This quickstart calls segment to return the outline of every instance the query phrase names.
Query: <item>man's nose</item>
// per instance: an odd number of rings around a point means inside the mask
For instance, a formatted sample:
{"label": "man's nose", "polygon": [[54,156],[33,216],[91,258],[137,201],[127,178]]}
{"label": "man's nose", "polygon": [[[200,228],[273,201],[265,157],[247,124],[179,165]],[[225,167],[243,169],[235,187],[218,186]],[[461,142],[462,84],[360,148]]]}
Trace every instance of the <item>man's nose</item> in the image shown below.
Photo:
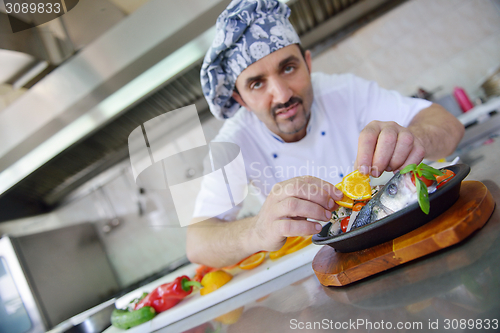
{"label": "man's nose", "polygon": [[283,104],[289,101],[290,99],[293,95],[293,93],[287,81],[281,78],[277,78],[273,80],[272,81],[272,86],[273,104]]}

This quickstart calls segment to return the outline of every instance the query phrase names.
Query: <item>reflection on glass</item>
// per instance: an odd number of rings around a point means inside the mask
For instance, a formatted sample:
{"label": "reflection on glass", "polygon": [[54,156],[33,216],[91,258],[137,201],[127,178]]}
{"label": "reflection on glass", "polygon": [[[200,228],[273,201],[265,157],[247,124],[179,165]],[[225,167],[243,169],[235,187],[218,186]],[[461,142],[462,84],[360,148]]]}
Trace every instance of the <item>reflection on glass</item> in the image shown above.
{"label": "reflection on glass", "polygon": [[20,296],[13,279],[8,269],[6,261],[3,257],[0,257],[0,333],[24,333],[31,329],[32,325],[29,317]]}

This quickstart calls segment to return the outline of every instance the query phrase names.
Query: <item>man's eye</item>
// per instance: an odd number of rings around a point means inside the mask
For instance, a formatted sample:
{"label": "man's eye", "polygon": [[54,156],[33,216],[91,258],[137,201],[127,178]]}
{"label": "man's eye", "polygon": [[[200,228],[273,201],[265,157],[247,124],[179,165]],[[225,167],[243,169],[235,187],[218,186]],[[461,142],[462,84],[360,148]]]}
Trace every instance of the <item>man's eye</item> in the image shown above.
{"label": "man's eye", "polygon": [[284,69],[284,73],[290,73],[294,70],[294,66],[286,66]]}
{"label": "man's eye", "polygon": [[250,87],[252,90],[259,89],[262,87],[262,82],[254,82]]}

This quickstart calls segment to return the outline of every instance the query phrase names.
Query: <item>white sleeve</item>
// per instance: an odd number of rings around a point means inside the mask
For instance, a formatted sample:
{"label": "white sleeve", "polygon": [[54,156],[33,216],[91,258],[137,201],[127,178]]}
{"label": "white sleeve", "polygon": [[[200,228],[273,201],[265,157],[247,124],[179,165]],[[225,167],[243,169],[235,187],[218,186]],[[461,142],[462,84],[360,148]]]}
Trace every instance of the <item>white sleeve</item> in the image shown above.
{"label": "white sleeve", "polygon": [[358,127],[360,131],[369,123],[374,120],[383,121],[394,121],[402,126],[407,127],[415,115],[423,109],[429,107],[432,103],[429,101],[421,99],[406,97],[395,91],[390,91],[379,87],[377,83],[372,81],[368,81],[352,75],[351,86],[353,94],[352,99],[354,108],[358,121]]}

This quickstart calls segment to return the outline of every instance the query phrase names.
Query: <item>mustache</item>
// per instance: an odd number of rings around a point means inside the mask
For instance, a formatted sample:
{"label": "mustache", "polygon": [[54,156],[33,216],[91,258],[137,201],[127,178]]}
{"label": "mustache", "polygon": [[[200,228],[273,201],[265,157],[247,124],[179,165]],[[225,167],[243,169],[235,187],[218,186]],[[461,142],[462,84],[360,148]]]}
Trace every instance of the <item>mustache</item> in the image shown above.
{"label": "mustache", "polygon": [[285,109],[296,103],[298,103],[302,104],[303,102],[303,101],[300,97],[292,96],[286,103],[282,104],[278,104],[272,107],[271,111],[273,116],[276,116],[276,114],[279,110],[284,109]]}

